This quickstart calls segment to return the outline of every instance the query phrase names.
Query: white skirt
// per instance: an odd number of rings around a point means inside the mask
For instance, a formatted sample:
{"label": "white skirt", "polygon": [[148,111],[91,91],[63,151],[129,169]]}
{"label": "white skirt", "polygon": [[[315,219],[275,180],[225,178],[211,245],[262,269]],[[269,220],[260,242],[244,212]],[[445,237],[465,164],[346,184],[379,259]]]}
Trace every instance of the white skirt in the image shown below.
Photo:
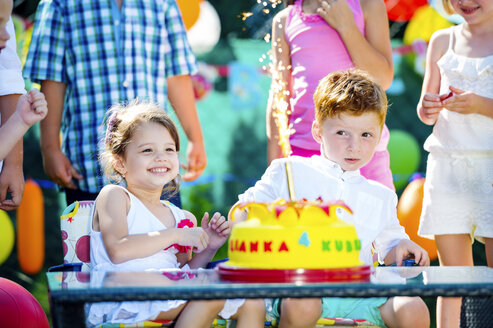
{"label": "white skirt", "polygon": [[470,234],[472,238],[483,242],[483,237],[493,238],[493,152],[486,153],[482,152],[471,152],[459,154],[453,153],[431,152],[428,157],[422,213],[418,232],[420,236],[433,239],[434,235],[449,234]]}

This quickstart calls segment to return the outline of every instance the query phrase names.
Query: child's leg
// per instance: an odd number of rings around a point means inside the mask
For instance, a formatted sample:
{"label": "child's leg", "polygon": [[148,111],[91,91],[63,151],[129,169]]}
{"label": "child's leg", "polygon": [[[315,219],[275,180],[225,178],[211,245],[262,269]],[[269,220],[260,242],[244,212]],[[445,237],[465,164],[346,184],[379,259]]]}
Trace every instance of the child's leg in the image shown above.
{"label": "child's leg", "polygon": [[[440,265],[445,266],[473,266],[472,248],[471,237],[467,234],[448,235],[436,235],[435,238],[439,257]],[[442,328],[451,327],[455,328],[459,326],[461,305],[462,298],[458,297],[438,297],[437,302],[437,327]]]}
{"label": "child's leg", "polygon": [[487,263],[488,266],[493,268],[493,238],[484,238],[485,244],[485,248]]}
{"label": "child's leg", "polygon": [[380,308],[380,314],[387,327],[391,328],[394,327],[408,327],[413,328],[424,327],[428,328],[430,325],[430,316],[428,308],[422,299],[418,297],[391,297]]}
{"label": "child's leg", "polygon": [[183,304],[175,308],[165,312],[162,312],[155,318],[152,320],[175,320],[186,305],[186,303]]}
{"label": "child's leg", "polygon": [[180,314],[176,322],[175,327],[178,328],[201,327],[206,328],[210,328],[214,319],[224,306],[225,300],[203,300],[199,301],[191,301],[187,303],[183,310]]}
{"label": "child's leg", "polygon": [[265,317],[265,303],[263,299],[247,299],[244,303],[238,310],[236,314],[230,318],[237,320],[236,324],[236,328],[262,327],[264,327]]}
{"label": "child's leg", "polygon": [[307,327],[314,328],[322,313],[322,303],[321,299],[313,298],[302,299],[290,298],[282,299],[280,317],[279,328],[284,328],[286,327],[297,328]]}

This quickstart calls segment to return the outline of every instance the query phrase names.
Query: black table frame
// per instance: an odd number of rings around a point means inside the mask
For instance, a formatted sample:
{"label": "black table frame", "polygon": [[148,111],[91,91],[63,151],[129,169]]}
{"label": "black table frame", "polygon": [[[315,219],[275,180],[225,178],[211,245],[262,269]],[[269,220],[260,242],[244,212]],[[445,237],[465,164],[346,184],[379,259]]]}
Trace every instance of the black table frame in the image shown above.
{"label": "black table frame", "polygon": [[[463,296],[486,297],[493,296],[493,269],[481,267],[455,267],[457,269],[464,269],[464,281],[416,283],[410,277],[405,283],[395,282],[386,283],[364,282],[349,283],[339,282],[317,283],[227,283],[220,280],[217,273],[213,270],[201,271],[201,275],[207,275],[209,279],[206,284],[189,284],[185,283],[169,286],[148,286],[126,287],[96,288],[52,288],[49,283],[49,295],[54,328],[73,327],[85,327],[84,303],[89,302],[122,301],[133,301],[179,299],[195,300],[202,299],[249,298],[288,298],[355,297],[378,297],[409,296],[432,297],[438,296],[459,297]],[[492,271],[483,281],[469,281],[466,272],[473,272],[479,268]],[[432,270],[446,276],[454,267],[429,267],[422,270]],[[396,270],[405,274],[406,268],[378,267],[376,271]],[[63,273],[47,273],[47,275],[54,275]]]}

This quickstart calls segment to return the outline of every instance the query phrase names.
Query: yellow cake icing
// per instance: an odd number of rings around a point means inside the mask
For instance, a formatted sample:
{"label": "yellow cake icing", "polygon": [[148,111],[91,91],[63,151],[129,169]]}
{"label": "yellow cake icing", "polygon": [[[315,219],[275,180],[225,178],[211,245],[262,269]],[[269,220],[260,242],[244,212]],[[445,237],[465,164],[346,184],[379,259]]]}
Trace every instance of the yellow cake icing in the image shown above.
{"label": "yellow cake icing", "polygon": [[[351,210],[342,202],[305,201],[288,202],[281,200],[273,203],[250,203],[238,204],[236,208],[248,210],[248,217],[246,221],[235,224],[229,240],[228,256],[229,260],[227,264],[232,266],[262,269],[312,269],[345,268],[359,266],[363,264],[359,259],[360,241],[357,236],[354,226],[340,219],[337,214],[341,211],[347,211],[352,214]],[[232,218],[234,221],[234,209]]]}

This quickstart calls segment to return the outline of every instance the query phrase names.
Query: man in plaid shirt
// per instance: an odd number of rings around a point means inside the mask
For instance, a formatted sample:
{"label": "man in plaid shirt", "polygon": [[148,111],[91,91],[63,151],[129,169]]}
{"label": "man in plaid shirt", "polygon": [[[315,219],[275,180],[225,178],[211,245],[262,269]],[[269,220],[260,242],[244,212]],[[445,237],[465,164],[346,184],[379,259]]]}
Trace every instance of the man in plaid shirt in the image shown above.
{"label": "man in plaid shirt", "polygon": [[[195,59],[188,43],[184,26],[175,0],[41,0],[37,11],[31,43],[24,70],[25,77],[39,83],[48,103],[49,113],[41,125],[41,146],[45,171],[52,180],[65,189],[68,204],[81,199],[94,199],[104,184],[103,174],[98,162],[99,143],[105,132],[100,125],[104,122],[107,110],[115,103],[139,98],[156,102],[166,109],[169,100],[188,139],[187,157],[189,170],[182,178],[190,181],[201,175],[207,163],[202,133],[195,105],[193,89],[189,75],[196,71]],[[60,146],[60,129],[62,133]]]}

